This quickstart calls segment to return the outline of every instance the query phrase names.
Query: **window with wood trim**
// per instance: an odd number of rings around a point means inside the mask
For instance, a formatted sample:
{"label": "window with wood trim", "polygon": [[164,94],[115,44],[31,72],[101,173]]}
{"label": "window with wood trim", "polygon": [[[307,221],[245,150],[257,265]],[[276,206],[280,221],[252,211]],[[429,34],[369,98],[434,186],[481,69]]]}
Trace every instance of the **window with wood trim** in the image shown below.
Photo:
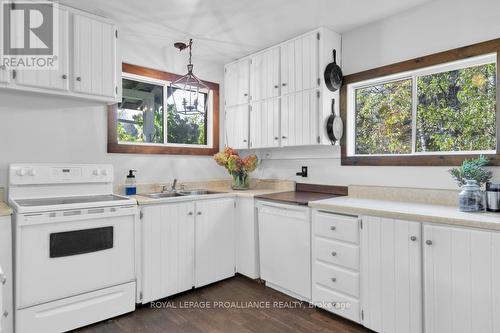
{"label": "window with wood trim", "polygon": [[219,92],[218,84],[206,82],[211,91],[201,91],[197,105],[197,110],[192,110],[188,113],[179,113],[174,105],[180,98],[173,98],[177,92],[170,87],[170,82],[176,79],[177,75],[127,64],[123,64],[122,93],[122,102],[109,107],[108,123],[108,152],[115,153],[175,154],[204,155],[210,155],[216,153],[219,145],[219,114],[218,110]]}
{"label": "window with wood trim", "polygon": [[497,63],[500,46],[500,41],[496,40],[471,46],[347,76],[341,92],[341,110],[346,120],[346,135],[342,149],[342,165],[456,165],[464,160],[481,154],[489,156],[494,163],[498,163],[498,137],[499,107],[497,101],[499,93],[497,76],[499,72]]}

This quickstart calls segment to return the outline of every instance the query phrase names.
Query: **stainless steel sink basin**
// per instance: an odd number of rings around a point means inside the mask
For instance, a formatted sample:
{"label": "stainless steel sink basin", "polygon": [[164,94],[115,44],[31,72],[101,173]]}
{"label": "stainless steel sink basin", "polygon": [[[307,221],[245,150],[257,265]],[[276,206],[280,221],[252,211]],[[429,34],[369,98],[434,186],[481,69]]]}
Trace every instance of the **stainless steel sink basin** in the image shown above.
{"label": "stainless steel sink basin", "polygon": [[185,196],[185,195],[175,192],[163,192],[159,193],[156,193],[146,194],[143,196],[155,199],[168,198],[174,197]]}
{"label": "stainless steel sink basin", "polygon": [[193,195],[200,195],[217,194],[221,192],[219,192],[211,191],[203,189],[194,189],[192,190],[181,190],[176,193],[180,193],[179,194],[184,196]]}

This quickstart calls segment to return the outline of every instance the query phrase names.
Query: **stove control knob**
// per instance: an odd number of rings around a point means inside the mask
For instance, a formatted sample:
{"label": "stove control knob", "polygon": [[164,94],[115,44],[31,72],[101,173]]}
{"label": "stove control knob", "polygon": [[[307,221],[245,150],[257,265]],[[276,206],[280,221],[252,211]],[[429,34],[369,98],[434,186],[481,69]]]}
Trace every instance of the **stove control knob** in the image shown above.
{"label": "stove control knob", "polygon": [[33,169],[29,169],[28,171],[28,175],[33,177],[34,176],[36,175],[36,171]]}
{"label": "stove control knob", "polygon": [[95,176],[99,176],[99,169],[95,169],[93,172],[94,177]]}
{"label": "stove control knob", "polygon": [[22,169],[18,169],[16,173],[17,173],[17,175],[22,177],[23,176],[26,174],[26,170],[21,168]]}
{"label": "stove control knob", "polygon": [[101,171],[101,175],[103,176],[107,176],[108,175],[108,171],[106,169],[102,169]]}

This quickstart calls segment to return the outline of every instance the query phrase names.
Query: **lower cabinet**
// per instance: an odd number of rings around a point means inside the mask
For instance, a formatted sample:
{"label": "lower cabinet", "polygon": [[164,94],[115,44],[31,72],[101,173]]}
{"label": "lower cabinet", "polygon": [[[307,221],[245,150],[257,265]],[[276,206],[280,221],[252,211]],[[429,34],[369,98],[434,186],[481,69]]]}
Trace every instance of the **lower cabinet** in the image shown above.
{"label": "lower cabinet", "polygon": [[142,214],[142,242],[141,273],[140,281],[142,297],[138,297],[143,304],[227,278],[235,274],[234,219],[234,198],[222,198],[205,200],[144,206],[141,208]]}
{"label": "lower cabinet", "polygon": [[13,333],[13,281],[12,258],[12,243],[11,220],[11,216],[0,217],[0,332],[4,333]]}
{"label": "lower cabinet", "polygon": [[311,231],[310,212],[308,207],[280,204],[262,201],[257,204],[258,210],[260,266],[261,278],[266,281],[266,285],[302,300],[311,300]]}
{"label": "lower cabinet", "polygon": [[236,271],[241,274],[253,279],[256,279],[260,277],[259,261],[259,250],[258,227],[254,197],[239,197],[236,202],[235,221],[235,237],[236,259]]}
{"label": "lower cabinet", "polygon": [[500,233],[491,231],[424,224],[423,231],[424,265],[425,333],[465,333],[476,332],[487,333],[500,332]]}
{"label": "lower cabinet", "polygon": [[203,286],[235,275],[234,218],[235,198],[225,198],[227,199],[206,200],[196,201],[195,239],[195,287]]}
{"label": "lower cabinet", "polygon": [[195,255],[194,251],[195,231],[195,204],[191,202],[186,202],[143,207],[142,232],[142,302],[146,303],[191,289],[194,285],[194,269]]}
{"label": "lower cabinet", "polygon": [[412,222],[367,216],[362,218],[363,224],[361,231],[361,293],[363,317],[362,321],[364,326],[377,332],[392,333],[422,333],[422,299],[421,224],[417,222]]}

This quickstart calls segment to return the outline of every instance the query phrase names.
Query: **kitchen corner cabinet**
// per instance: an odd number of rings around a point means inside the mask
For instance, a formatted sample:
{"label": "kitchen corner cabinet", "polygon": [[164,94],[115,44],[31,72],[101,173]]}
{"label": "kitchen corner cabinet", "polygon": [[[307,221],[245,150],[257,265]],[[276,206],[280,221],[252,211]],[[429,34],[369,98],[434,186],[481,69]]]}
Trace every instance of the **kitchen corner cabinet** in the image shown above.
{"label": "kitchen corner cabinet", "polygon": [[250,80],[249,82],[250,61],[249,59],[245,59],[228,65],[225,68],[225,76],[224,78],[226,87],[225,92],[225,105],[229,107],[237,105],[247,104],[249,101],[249,88]]}
{"label": "kitchen corner cabinet", "polygon": [[425,333],[465,333],[476,332],[487,333],[500,332],[500,256],[500,233],[491,231],[424,224],[423,234],[425,321]]}
{"label": "kitchen corner cabinet", "polygon": [[176,203],[142,207],[142,302],[146,303],[191,289],[194,285],[194,276],[195,206],[194,202]]}
{"label": "kitchen corner cabinet", "polygon": [[225,113],[225,121],[226,145],[235,149],[249,149],[249,110],[250,106],[247,104],[236,106],[226,108]]}
{"label": "kitchen corner cabinet", "polygon": [[261,148],[280,147],[280,121],[279,98],[272,98],[251,103],[250,114],[250,148]]}
{"label": "kitchen corner cabinet", "polygon": [[[363,317],[363,325],[368,328],[377,332],[396,333],[402,332],[409,333],[422,333],[422,295],[421,226],[420,222],[412,222],[367,216],[362,218],[361,241],[361,288]],[[450,309],[441,308],[446,312]],[[446,331],[435,331],[442,333]]]}
{"label": "kitchen corner cabinet", "polygon": [[14,333],[13,322],[13,284],[12,255],[12,241],[11,220],[11,216],[0,216],[0,268],[1,272],[0,279],[0,308],[1,306],[0,315],[0,332],[5,333]]}
{"label": "kitchen corner cabinet", "polygon": [[195,237],[195,287],[200,287],[235,275],[235,255],[234,232],[234,220],[235,198],[224,198],[226,199],[202,200],[196,202]]}

